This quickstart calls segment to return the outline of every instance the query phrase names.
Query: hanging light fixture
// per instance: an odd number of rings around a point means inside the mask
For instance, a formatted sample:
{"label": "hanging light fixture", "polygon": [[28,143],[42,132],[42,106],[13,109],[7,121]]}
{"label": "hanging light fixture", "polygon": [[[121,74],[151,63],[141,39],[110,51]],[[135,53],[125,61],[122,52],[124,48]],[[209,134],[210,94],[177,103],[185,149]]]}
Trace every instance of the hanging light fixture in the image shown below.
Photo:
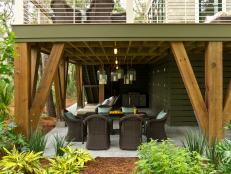
{"label": "hanging light fixture", "polygon": [[111,74],[111,81],[115,82],[118,81],[118,76],[116,72],[117,71],[112,71]]}
{"label": "hanging light fixture", "polygon": [[118,52],[117,48],[114,48],[114,53],[116,56]]}
{"label": "hanging light fixture", "polygon": [[128,74],[125,74],[124,77],[124,84],[128,85],[129,83],[130,85],[130,82]]}
{"label": "hanging light fixture", "polygon": [[118,65],[118,61],[116,56],[115,64]]}
{"label": "hanging light fixture", "polygon": [[107,84],[107,78],[106,71],[103,69],[97,71],[97,77],[100,85],[101,84]]}
{"label": "hanging light fixture", "polygon": [[120,67],[118,67],[118,69],[116,71],[118,78],[119,79],[123,79],[124,77],[124,70]]}
{"label": "hanging light fixture", "polygon": [[136,79],[136,70],[132,68],[128,70],[128,74],[130,82],[131,81],[135,81]]}
{"label": "hanging light fixture", "polygon": [[132,58],[131,59],[131,68],[127,70],[129,71],[127,72],[129,79],[131,82],[136,80],[136,71],[133,67],[132,69]]}

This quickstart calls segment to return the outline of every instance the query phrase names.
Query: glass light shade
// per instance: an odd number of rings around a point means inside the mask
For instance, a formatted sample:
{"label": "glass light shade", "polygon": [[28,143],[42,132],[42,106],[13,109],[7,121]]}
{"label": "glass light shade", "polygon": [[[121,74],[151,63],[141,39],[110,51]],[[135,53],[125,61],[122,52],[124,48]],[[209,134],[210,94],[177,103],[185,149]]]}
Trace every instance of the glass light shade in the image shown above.
{"label": "glass light shade", "polygon": [[113,82],[118,81],[118,77],[117,73],[113,71],[112,73],[111,71],[111,81],[115,81]]}
{"label": "glass light shade", "polygon": [[125,75],[124,76],[124,84],[128,84],[126,85],[130,84],[129,75],[127,74]]}
{"label": "glass light shade", "polygon": [[107,84],[107,76],[105,70],[98,70],[97,73],[97,77],[100,85],[101,84]]}
{"label": "glass light shade", "polygon": [[116,55],[118,52],[117,48],[114,48],[114,54]]}
{"label": "glass light shade", "polygon": [[125,78],[124,77],[124,70],[123,69],[119,67],[116,71],[118,78],[119,79]]}
{"label": "glass light shade", "polygon": [[130,82],[131,81],[135,81],[136,79],[136,70],[134,69],[129,69],[128,72]]}

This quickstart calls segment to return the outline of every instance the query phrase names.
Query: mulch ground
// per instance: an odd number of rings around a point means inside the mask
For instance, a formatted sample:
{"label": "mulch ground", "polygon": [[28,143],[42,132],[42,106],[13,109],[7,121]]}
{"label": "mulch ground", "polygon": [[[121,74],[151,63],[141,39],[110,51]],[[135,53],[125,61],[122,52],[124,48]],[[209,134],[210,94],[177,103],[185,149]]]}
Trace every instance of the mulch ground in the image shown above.
{"label": "mulch ground", "polygon": [[131,157],[98,157],[93,161],[89,162],[86,166],[88,166],[80,173],[83,174],[132,174],[134,173],[135,163],[138,159],[139,158]]}

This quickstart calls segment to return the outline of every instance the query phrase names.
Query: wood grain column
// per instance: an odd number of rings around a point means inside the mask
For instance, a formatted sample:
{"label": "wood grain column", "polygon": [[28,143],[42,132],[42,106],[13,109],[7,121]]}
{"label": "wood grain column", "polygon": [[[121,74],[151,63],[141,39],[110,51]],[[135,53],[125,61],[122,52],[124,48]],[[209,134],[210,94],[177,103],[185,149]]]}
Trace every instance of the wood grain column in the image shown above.
{"label": "wood grain column", "polygon": [[192,67],[186,51],[183,42],[172,42],[171,45],[172,51],[179,70],[182,78],[189,97],[197,119],[199,125],[203,132],[207,135],[208,131],[208,112],[202,95],[197,81]]}
{"label": "wood grain column", "polygon": [[206,49],[205,60],[205,76],[206,98],[206,102],[208,111],[209,119],[209,138],[210,142],[211,142],[216,139],[221,139],[224,137],[223,120],[223,63],[222,46],[222,42],[209,42]]}
{"label": "wood grain column", "polygon": [[[104,101],[105,97],[105,95],[104,84],[99,84],[99,103],[102,103]],[[100,70],[103,70],[103,67],[100,67]]]}
{"label": "wood grain column", "polygon": [[14,98],[15,102],[15,120],[18,127],[19,132],[23,133],[26,137],[30,137],[30,119],[29,112],[31,93],[31,72],[30,65],[31,67],[30,56],[31,52],[28,43],[16,43],[16,50],[14,62],[14,80],[15,94]]}
{"label": "wood grain column", "polygon": [[82,65],[78,64],[76,64],[76,82],[77,98],[77,106],[79,107],[83,107],[83,84],[82,69]]}
{"label": "wood grain column", "polygon": [[36,93],[35,96],[34,100],[31,107],[30,113],[32,121],[31,126],[32,126],[32,130],[35,131],[37,128],[39,122],[40,116],[42,112],[48,97],[52,84],[53,81],[59,65],[59,63],[63,55],[64,49],[64,44],[62,43],[55,43],[52,48],[48,61],[44,70],[43,76],[42,76],[40,84]]}

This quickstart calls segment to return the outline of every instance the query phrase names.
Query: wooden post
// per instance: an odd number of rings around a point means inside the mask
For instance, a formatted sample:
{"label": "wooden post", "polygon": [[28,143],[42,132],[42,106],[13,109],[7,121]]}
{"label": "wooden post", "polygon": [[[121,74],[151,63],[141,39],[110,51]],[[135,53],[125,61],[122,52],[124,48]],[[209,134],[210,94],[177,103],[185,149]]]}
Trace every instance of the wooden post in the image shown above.
{"label": "wooden post", "polygon": [[14,97],[15,103],[15,120],[18,126],[19,132],[23,133],[26,137],[30,137],[30,123],[29,108],[30,104],[31,92],[30,86],[31,84],[30,79],[31,81],[30,72],[31,72],[30,67],[31,63],[30,62],[30,48],[28,44],[29,43],[17,43],[16,46],[16,56],[14,60],[14,75],[15,95],[15,99]]}
{"label": "wooden post", "polygon": [[230,80],[229,84],[227,96],[225,101],[224,110],[224,122],[223,126],[224,126],[230,122],[231,118],[231,82]]}
{"label": "wooden post", "polygon": [[77,106],[79,107],[83,107],[83,84],[82,69],[82,65],[76,64],[76,81],[77,97]]}
{"label": "wooden post", "polygon": [[62,104],[63,100],[61,92],[61,88],[60,75],[59,69],[58,69],[55,75],[54,80],[55,93],[56,101],[56,110],[57,116],[60,120],[62,115],[62,110],[64,109]]}
{"label": "wooden post", "polygon": [[186,89],[193,107],[199,125],[204,133],[207,135],[208,131],[208,112],[203,98],[197,81],[194,73],[184,46],[183,42],[172,42],[171,45],[172,51],[179,70],[183,80]]}
{"label": "wooden post", "polygon": [[224,137],[223,122],[223,67],[222,46],[222,42],[209,42],[207,46],[205,60],[205,76],[206,98],[206,102],[208,111],[209,119],[209,138],[210,142],[212,142],[216,139],[221,139]]}
{"label": "wooden post", "polygon": [[37,91],[35,95],[34,101],[33,101],[30,113],[32,121],[32,130],[35,131],[37,127],[40,117],[41,114],[47,100],[55,74],[57,71],[60,60],[63,54],[64,48],[64,44],[62,43],[55,43],[52,48],[50,56],[46,66],[39,86]]}
{"label": "wooden post", "polygon": [[31,50],[31,96],[32,100],[31,101],[33,100],[36,90],[37,83],[38,77],[39,62],[40,58],[40,51],[38,47],[32,47]]}
{"label": "wooden post", "polygon": [[[99,103],[102,103],[104,101],[105,97],[104,84],[99,84]],[[101,70],[104,68],[102,67],[99,69]]]}
{"label": "wooden post", "polygon": [[67,73],[67,64],[64,58],[63,58],[60,63],[59,68],[60,83],[61,91],[62,103],[61,101],[62,105],[62,109],[64,109],[66,106],[66,87],[67,79],[66,79],[68,71]]}

